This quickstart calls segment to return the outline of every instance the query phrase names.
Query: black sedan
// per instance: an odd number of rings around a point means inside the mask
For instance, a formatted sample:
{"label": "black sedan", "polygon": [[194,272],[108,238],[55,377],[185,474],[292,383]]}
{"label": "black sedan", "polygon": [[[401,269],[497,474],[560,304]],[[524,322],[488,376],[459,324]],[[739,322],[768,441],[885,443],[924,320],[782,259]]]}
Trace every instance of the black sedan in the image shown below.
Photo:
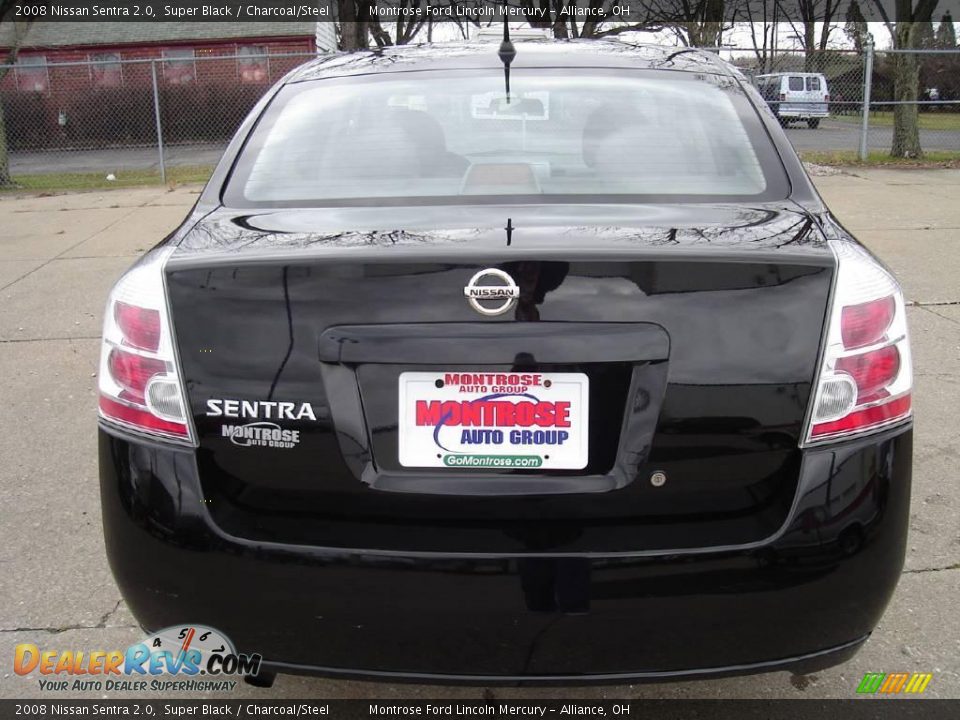
{"label": "black sedan", "polygon": [[188,219],[117,282],[107,306],[100,377],[100,466],[106,546],[113,572],[132,613],[150,632],[188,622],[215,628],[242,652],[262,655],[257,682],[269,683],[276,672],[487,683],[647,680],[778,670],[808,671],[843,662],[867,640],[892,594],[903,563],[910,495],[912,374],[903,297],[895,278],[830,215],[764,101],[738,71],[707,52],[610,42],[531,42],[513,46],[477,43],[337,55],[301,66],[270,91],[242,124]]}

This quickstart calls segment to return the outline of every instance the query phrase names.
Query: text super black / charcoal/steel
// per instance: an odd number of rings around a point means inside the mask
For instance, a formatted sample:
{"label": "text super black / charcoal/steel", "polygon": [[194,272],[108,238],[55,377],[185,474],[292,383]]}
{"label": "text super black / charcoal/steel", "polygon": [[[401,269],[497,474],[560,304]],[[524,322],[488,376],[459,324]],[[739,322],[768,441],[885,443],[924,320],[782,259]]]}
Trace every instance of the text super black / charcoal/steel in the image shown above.
{"label": "text super black / charcoal/steel", "polygon": [[106,548],[114,574],[133,615],[149,631],[192,621],[222,630],[242,652],[262,654],[261,684],[281,672],[477,683],[660,680],[788,669],[803,672],[845,661],[869,638],[894,590],[903,562],[910,499],[912,374],[903,298],[895,279],[829,214],[763,99],[738,72],[709,53],[607,42],[531,41],[500,49],[483,43],[339,54],[303,65],[271,90],[243,123],[188,219],[119,280],[108,299],[100,374],[100,468]]}

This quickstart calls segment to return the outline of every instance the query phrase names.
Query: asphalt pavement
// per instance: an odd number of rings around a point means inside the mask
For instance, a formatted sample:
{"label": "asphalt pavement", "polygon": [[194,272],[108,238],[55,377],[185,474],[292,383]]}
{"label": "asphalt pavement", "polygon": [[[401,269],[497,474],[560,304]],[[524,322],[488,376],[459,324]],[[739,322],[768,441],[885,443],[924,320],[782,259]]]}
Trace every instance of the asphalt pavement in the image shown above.
{"label": "asphalt pavement", "polygon": [[[90,150],[59,150],[12,153],[11,158],[12,174],[90,173],[95,172],[119,174],[137,170],[160,170],[159,150],[155,146]],[[850,118],[824,120],[817,129],[810,129],[803,123],[793,123],[787,129],[787,134],[797,151],[857,151],[859,147],[860,126]],[[213,165],[218,161],[225,147],[225,143],[205,143],[201,144],[166,146],[164,150],[164,161],[167,167]],[[921,130],[921,145],[926,150],[943,150],[960,151],[960,130],[925,130]],[[868,136],[868,149],[873,150],[890,150],[892,138],[892,127],[871,126]]]}
{"label": "asphalt pavement", "polygon": [[[196,198],[197,188],[151,188],[42,197],[0,198],[0,512],[0,698],[42,697],[37,675],[19,677],[11,670],[15,645],[31,641],[45,649],[120,650],[143,638],[109,574],[101,536],[96,454],[96,380],[101,314],[109,286],[129,264],[180,221]],[[906,567],[894,598],[874,636],[850,663],[801,678],[787,673],[667,684],[549,688],[500,688],[400,685],[282,676],[269,691],[247,687],[213,697],[434,699],[475,698],[852,698],[863,673],[906,671],[934,673],[924,697],[960,698],[960,618],[955,609],[960,590],[960,442],[956,433],[960,355],[960,170],[858,171],[854,174],[830,174],[814,179],[841,220],[898,272],[912,305],[908,311],[914,351],[916,425],[913,500]],[[77,692],[56,697],[100,697],[104,694]]]}
{"label": "asphalt pavement", "polygon": [[[843,119],[824,119],[816,130],[808,128],[805,123],[791,123],[787,128],[787,135],[797,152],[812,151],[858,151],[860,141],[861,127],[851,116]],[[960,130],[921,129],[920,133],[921,147],[926,151],[940,150],[960,151]],[[892,144],[893,131],[892,126],[885,127],[874,124],[869,127],[867,135],[869,150],[888,151]]]}

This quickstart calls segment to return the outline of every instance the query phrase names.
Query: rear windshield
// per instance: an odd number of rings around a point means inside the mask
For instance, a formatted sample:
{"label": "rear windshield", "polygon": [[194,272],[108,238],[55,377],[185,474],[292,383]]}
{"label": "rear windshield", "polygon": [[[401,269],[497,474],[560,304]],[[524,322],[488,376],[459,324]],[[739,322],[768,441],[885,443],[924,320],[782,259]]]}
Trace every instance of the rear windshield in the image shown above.
{"label": "rear windshield", "polygon": [[821,89],[820,80],[818,77],[808,77],[806,81],[807,85],[807,90],[812,91],[818,91]]}
{"label": "rear windshield", "polygon": [[575,197],[580,201],[616,201],[643,196],[692,199],[753,198],[784,191],[782,169],[751,105],[734,79],[683,73],[514,71],[507,97],[503,73],[487,71],[397,73],[369,77],[313,81],[287,86],[279,92],[246,144],[229,183],[224,200],[235,206],[274,206],[453,201],[541,201]]}
{"label": "rear windshield", "polygon": [[804,79],[801,77],[789,77],[789,91],[804,91]]}

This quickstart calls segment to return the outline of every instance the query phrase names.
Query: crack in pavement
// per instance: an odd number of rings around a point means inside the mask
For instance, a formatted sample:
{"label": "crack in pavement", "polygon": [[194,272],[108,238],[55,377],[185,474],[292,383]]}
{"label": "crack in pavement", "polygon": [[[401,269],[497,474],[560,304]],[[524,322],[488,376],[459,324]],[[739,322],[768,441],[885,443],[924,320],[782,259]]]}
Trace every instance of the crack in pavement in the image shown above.
{"label": "crack in pavement", "polygon": [[958,226],[933,226],[929,225],[915,226],[900,226],[896,227],[890,226],[873,227],[861,226],[860,227],[847,225],[847,227],[854,236],[858,237],[864,233],[879,232],[884,232],[889,231],[893,232],[916,233],[930,231],[954,231],[960,229]]}
{"label": "crack in pavement", "polygon": [[58,257],[53,259],[54,262],[61,262],[77,260],[117,259],[134,258],[138,258],[148,250],[144,249],[143,251],[134,253],[99,255],[75,255],[67,257]]}
{"label": "crack in pavement", "polygon": [[[0,633],[31,632],[45,632],[51,634],[57,634],[68,631],[77,630],[107,629],[109,618],[118,611],[123,601],[120,598],[113,607],[102,615],[98,623],[94,625],[87,625],[79,624],[54,627],[32,627],[0,628]],[[108,626],[114,628],[137,628],[137,625],[117,625],[115,626]]]}
{"label": "crack in pavement", "polygon": [[960,562],[958,562],[947,566],[926,568],[907,570],[902,571],[902,574],[920,574],[956,570],[960,570]]}
{"label": "crack in pavement", "polygon": [[[139,208],[147,206],[154,207],[151,200],[144,203],[119,205],[87,206],[60,208],[56,210],[46,211],[42,209],[16,209],[10,210],[11,214],[26,214],[52,212],[64,213],[82,211],[94,211],[118,209],[118,210]],[[168,204],[163,207],[178,206]]]}
{"label": "crack in pavement", "polygon": [[[960,321],[942,314],[933,309],[932,305],[922,305],[924,306],[919,306],[921,309],[926,311],[941,319],[945,320],[951,323],[956,325],[960,325]],[[960,303],[944,303],[941,305],[956,305],[960,304]]]}
{"label": "crack in pavement", "polygon": [[924,308],[944,306],[955,306],[960,305],[960,300],[954,301],[908,301],[904,303],[908,307],[913,307]]}
{"label": "crack in pavement", "polygon": [[102,336],[98,335],[93,336],[81,336],[59,337],[35,338],[14,338],[6,339],[0,338],[0,344],[22,343],[35,342],[52,342],[63,341],[86,340],[100,340]]}
{"label": "crack in pavement", "polygon": [[98,335],[93,336],[82,336],[38,338],[18,338],[4,339],[0,338],[0,344],[22,343],[35,342],[48,342],[82,340],[100,340],[102,336]]}
{"label": "crack in pavement", "polygon": [[130,210],[121,217],[111,222],[63,250],[36,267],[15,279],[0,287],[0,291],[4,291],[28,277],[45,268],[57,259],[66,259],[64,256],[71,251],[91,239],[104,232],[113,228],[129,218],[136,211],[150,206],[149,201],[136,206],[119,208],[125,210]]}

